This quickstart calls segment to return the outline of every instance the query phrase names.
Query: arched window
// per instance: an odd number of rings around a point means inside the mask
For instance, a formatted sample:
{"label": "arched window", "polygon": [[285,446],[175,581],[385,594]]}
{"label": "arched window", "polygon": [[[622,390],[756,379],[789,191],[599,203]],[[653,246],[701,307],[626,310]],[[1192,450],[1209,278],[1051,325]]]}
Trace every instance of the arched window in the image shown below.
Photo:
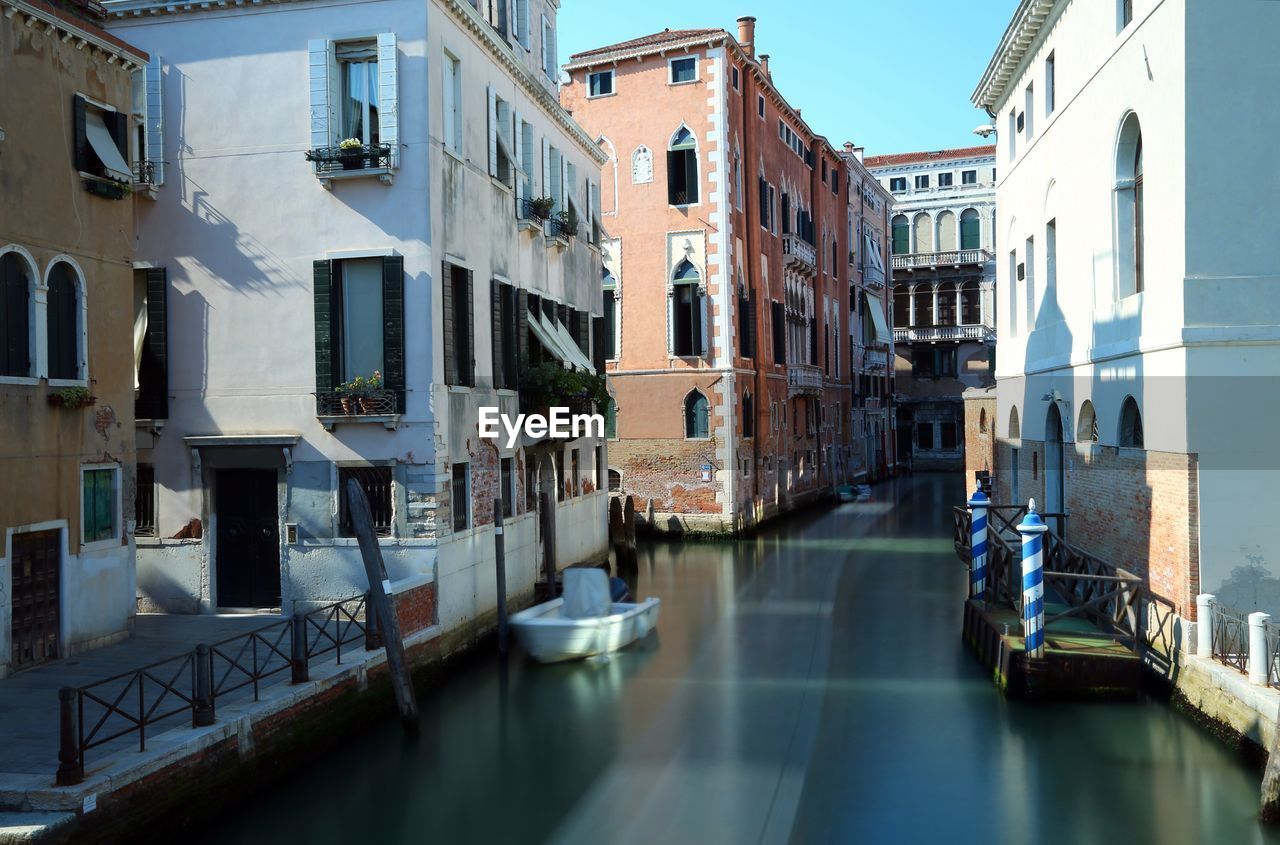
{"label": "arched window", "polygon": [[9,251],[0,255],[0,376],[27,377],[31,375],[30,339],[31,335],[30,310],[33,269],[19,252]]}
{"label": "arched window", "polygon": [[1020,439],[1021,435],[1020,430],[1020,423],[1018,411],[1016,406],[1011,408],[1009,418],[1008,435],[1009,439]]}
{"label": "arched window", "polygon": [[1120,447],[1139,448],[1144,448],[1144,435],[1141,414],[1136,401],[1132,396],[1127,396],[1123,404],[1121,411],[1119,433],[1119,443]]}
{"label": "arched window", "polygon": [[938,306],[938,313],[937,324],[941,326],[950,326],[957,325],[957,301],[958,293],[956,285],[952,283],[944,283],[939,286],[937,302]]}
{"label": "arched window", "polygon": [[1077,443],[1099,442],[1098,429],[1096,414],[1091,401],[1085,399],[1079,411],[1076,438]]}
{"label": "arched window", "polygon": [[608,485],[608,492],[612,493],[617,492],[621,492],[622,486],[622,479],[621,474],[618,470],[610,468],[607,473]]}
{"label": "arched window", "polygon": [[932,286],[927,284],[923,284],[916,287],[913,294],[914,306],[913,326],[928,327],[935,325],[934,319],[933,298],[934,292]]}
{"label": "arched window", "polygon": [[979,431],[985,433],[987,430],[987,417],[985,409],[980,409],[979,424]]}
{"label": "arched window", "polygon": [[699,200],[698,156],[695,138],[688,128],[682,126],[672,139],[667,155],[668,173],[669,204],[679,206],[696,204]]}
{"label": "arched window", "polygon": [[957,247],[957,227],[955,214],[950,211],[944,211],[938,215],[938,251],[954,251]]}
{"label": "arched window", "polygon": [[80,378],[79,351],[80,327],[80,308],[76,273],[70,264],[60,261],[50,269],[48,279],[47,332],[48,364],[48,378],[53,379],[73,380]]}
{"label": "arched window", "polygon": [[974,209],[970,208],[963,211],[960,218],[960,248],[966,250],[981,248],[980,221],[979,213]]}
{"label": "arched window", "polygon": [[617,439],[617,411],[616,404],[612,398],[606,400],[604,412],[605,424],[605,437],[608,439]]}
{"label": "arched window", "polygon": [[1144,218],[1143,142],[1140,124],[1136,114],[1129,113],[1122,125],[1117,145],[1115,183],[1115,234],[1117,245],[1117,280],[1119,296],[1124,297],[1144,290]]}
{"label": "arched window", "polygon": [[977,281],[968,281],[960,285],[959,292],[960,322],[964,325],[977,325],[981,323],[980,287]]}
{"label": "arched window", "polygon": [[749,391],[744,393],[742,403],[742,437],[747,438],[754,436],[754,426],[755,420],[754,401]]}
{"label": "arched window", "polygon": [[634,152],[632,158],[632,184],[642,184],[651,183],[653,178],[653,158],[652,153],[646,146],[641,145]]}
{"label": "arched window", "polygon": [[907,216],[899,214],[892,219],[892,254],[897,255],[904,255],[910,253],[910,224]]}
{"label": "arched window", "polygon": [[933,221],[929,214],[921,213],[916,216],[913,223],[914,235],[914,253],[929,253],[934,251],[933,226]]}
{"label": "arched window", "polygon": [[687,395],[684,402],[684,417],[685,437],[689,439],[704,439],[709,437],[709,403],[706,397],[695,389]]}
{"label": "arched window", "polygon": [[899,285],[894,288],[893,316],[895,328],[905,328],[910,326],[910,307],[911,293],[907,286]]}
{"label": "arched window", "polygon": [[695,357],[703,355],[705,351],[704,300],[699,272],[688,260],[684,260],[677,267],[672,279],[671,314],[672,352],[674,356]]}

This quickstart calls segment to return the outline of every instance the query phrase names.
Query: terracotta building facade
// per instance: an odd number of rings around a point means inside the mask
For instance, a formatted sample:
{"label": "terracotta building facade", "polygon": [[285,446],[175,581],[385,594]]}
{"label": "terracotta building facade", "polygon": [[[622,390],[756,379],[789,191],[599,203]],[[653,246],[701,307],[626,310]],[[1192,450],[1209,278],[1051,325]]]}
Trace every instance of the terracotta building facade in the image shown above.
{"label": "terracotta building facade", "polygon": [[[856,156],[836,149],[807,125],[771,82],[767,55],[756,54],[754,19],[742,18],[736,38],[723,29],[670,30],[571,56],[561,102],[610,156],[602,177],[601,201],[608,370],[614,395],[609,474],[611,490],[635,496],[654,528],[673,531],[737,531],[830,491],[867,473],[864,432],[854,432],[855,371],[851,285],[860,249],[851,209],[863,206],[851,175],[863,172]],[[881,236],[879,265],[887,265],[887,244]]]}

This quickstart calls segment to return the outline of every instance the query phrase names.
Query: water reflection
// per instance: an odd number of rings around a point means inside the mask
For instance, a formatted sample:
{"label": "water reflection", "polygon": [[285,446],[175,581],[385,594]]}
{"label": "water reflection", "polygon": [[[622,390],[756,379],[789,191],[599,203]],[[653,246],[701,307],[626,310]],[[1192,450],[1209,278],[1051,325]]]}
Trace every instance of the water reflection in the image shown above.
{"label": "water reflection", "polygon": [[1213,739],[1158,703],[1027,706],[1004,701],[961,645],[958,634],[965,577],[951,550],[949,503],[962,495],[957,481],[921,476],[877,489],[876,499],[784,523],[757,538],[730,544],[648,544],[641,548],[633,594],[664,599],[657,636],[606,661],[546,666],[482,655],[422,696],[423,730],[417,742],[405,742],[391,718],[205,833],[205,841],[330,843],[503,842],[714,842],[1185,843],[1280,843],[1253,822],[1258,779]]}

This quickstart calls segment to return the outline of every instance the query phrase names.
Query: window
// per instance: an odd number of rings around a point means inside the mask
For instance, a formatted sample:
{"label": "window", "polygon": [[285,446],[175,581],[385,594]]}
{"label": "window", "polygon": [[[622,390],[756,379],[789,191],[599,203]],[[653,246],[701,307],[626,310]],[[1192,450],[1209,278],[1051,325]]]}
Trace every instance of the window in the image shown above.
{"label": "window", "polygon": [[576,497],[582,495],[581,483],[580,450],[574,448],[571,452],[571,476],[570,480],[571,490],[571,496]]}
{"label": "window", "polygon": [[156,496],[154,466],[149,464],[138,464],[136,470],[135,517],[135,536],[142,537],[157,537],[156,510]]}
{"label": "window", "polygon": [[611,398],[606,401],[604,410],[605,424],[605,438],[611,440],[617,439],[617,409],[616,402]]}
{"label": "window", "polygon": [[79,287],[75,270],[67,262],[58,262],[49,270],[47,308],[46,312],[48,363],[48,378],[60,380],[75,380],[83,377],[80,364],[80,322]]}
{"label": "window", "polygon": [[1034,93],[1034,83],[1027,85],[1024,94],[1025,109],[1024,109],[1026,138],[1029,140],[1034,136],[1034,110],[1035,106]]}
{"label": "window", "polygon": [[904,255],[910,253],[910,226],[906,215],[896,215],[892,221],[892,254],[897,255]]}
{"label": "window", "polygon": [[469,463],[453,463],[451,469],[451,490],[452,530],[457,531],[463,531],[470,527],[470,516]]}
{"label": "window", "polygon": [[508,188],[515,189],[516,159],[514,130],[511,104],[496,94],[493,88],[487,90],[488,98],[488,153],[489,175],[495,178]]}
{"label": "window", "polygon": [[73,145],[74,165],[77,170],[97,177],[123,183],[131,183],[132,173],[127,160],[128,152],[128,116],[124,113],[90,103],[77,94],[73,100],[73,118],[74,140]]}
{"label": "window", "polygon": [[924,190],[929,188],[930,184],[930,178],[928,174],[924,174],[915,176],[915,190]]}
{"label": "window", "polygon": [[961,323],[965,325],[978,325],[981,321],[981,311],[979,285],[974,281],[967,281],[960,286],[959,293]]}
{"label": "window", "polygon": [[517,288],[496,280],[491,280],[491,318],[493,384],[496,389],[517,389],[518,354],[517,336],[519,300]]}
{"label": "window", "polygon": [[[909,289],[904,285],[899,285],[894,288],[893,299],[893,328],[906,328],[910,326],[910,312],[911,294]],[[864,342],[869,342],[874,336],[874,327],[868,325],[869,319],[864,308],[863,332]]]}
{"label": "window", "polygon": [[670,84],[680,84],[697,81],[698,76],[697,61],[696,57],[685,57],[670,60],[669,66],[670,78]]}
{"label": "window", "polygon": [[940,449],[950,451],[956,449],[957,445],[957,427],[955,422],[951,421],[945,421],[940,424]]}
{"label": "window", "polygon": [[965,250],[981,249],[980,222],[980,214],[973,208],[962,211],[960,219],[960,249]]}
{"label": "window", "polygon": [[765,104],[765,100],[764,96],[758,94],[758,115],[761,119],[765,118],[766,109]]}
{"label": "window", "polygon": [[938,187],[953,187],[953,173],[948,172],[938,173]]}
{"label": "window", "polygon": [[1134,286],[1135,292],[1144,291],[1144,184],[1142,146],[1142,138],[1138,137],[1134,168],[1135,172],[1133,194],[1134,199],[1133,244]]}
{"label": "window", "polygon": [[443,327],[445,382],[451,385],[474,386],[473,295],[471,271],[463,267],[445,263],[443,269],[443,290],[444,294]]}
{"label": "window", "polygon": [[380,143],[378,64],[377,42],[373,40],[362,41],[340,42],[335,46],[341,90],[341,97],[338,115],[341,139],[356,139],[365,145],[376,145]]}
{"label": "window", "polygon": [[907,188],[907,181],[905,177],[894,177],[890,179],[890,188],[891,192],[896,193],[906,192]]}
{"label": "window", "polygon": [[703,355],[706,351],[704,318],[705,310],[700,274],[688,260],[684,260],[677,267],[672,280],[671,315],[672,354],[681,357],[694,357]]}
{"label": "window", "polygon": [[785,309],[783,302],[771,302],[771,329],[773,348],[774,364],[783,365],[787,364],[786,345],[786,324]]}
{"label": "window", "polygon": [[336,388],[358,377],[368,379],[377,373],[381,374],[383,390],[361,402],[360,414],[389,414],[403,412],[404,359],[403,257],[397,256],[313,262],[313,277],[317,404],[320,415],[339,413],[334,407],[339,399]]}
{"label": "window", "polygon": [[698,152],[694,136],[687,127],[681,127],[673,138],[667,154],[668,174],[669,204],[679,206],[696,204],[699,200]]}
{"label": "window", "polygon": [[1045,61],[1044,71],[1045,83],[1045,112],[1046,116],[1053,113],[1055,106],[1055,53],[1051,52]]}
{"label": "window", "polygon": [[134,270],[134,307],[135,419],[166,419],[168,415],[167,320],[167,273],[162,267]]}
{"label": "window", "polygon": [[1145,449],[1143,427],[1141,415],[1136,401],[1131,395],[1124,400],[1121,413],[1119,436],[1119,444],[1122,447]]}
{"label": "window", "polygon": [[342,291],[341,302],[342,354],[340,363],[344,381],[359,377],[368,378],[383,369],[383,340],[382,262],[379,258],[348,259],[339,263]]}
{"label": "window", "polygon": [[1045,278],[1044,301],[1051,308],[1055,308],[1057,300],[1056,287],[1056,269],[1057,245],[1056,218],[1046,223],[1045,240],[1045,265],[1046,273]]}
{"label": "window", "polygon": [[605,268],[602,279],[603,295],[603,332],[604,356],[606,360],[616,360],[618,356],[617,332],[619,325],[617,319],[618,295],[616,278]]}
{"label": "window", "polygon": [[1076,438],[1077,442],[1091,442],[1095,443],[1099,440],[1097,419],[1095,411],[1091,401],[1087,400],[1082,404],[1079,414]]}
{"label": "window", "polygon": [[565,498],[567,483],[564,462],[564,450],[558,450],[555,455],[556,463],[556,477],[558,481],[557,488],[557,501],[563,501]]}
{"label": "window", "polygon": [[614,73],[611,69],[606,71],[592,72],[588,76],[589,97],[597,97],[610,95],[614,93]]}
{"label": "window", "polygon": [[622,478],[621,474],[618,470],[610,468],[608,471],[608,490],[610,493],[621,492],[622,488]]}
{"label": "window", "polygon": [[1117,31],[1123,30],[1133,21],[1133,0],[1117,0]]}
{"label": "window", "polygon": [[913,222],[914,244],[913,253],[929,253],[934,251],[933,240],[934,227],[932,218],[926,212],[916,215]]}
{"label": "window", "polygon": [[1018,112],[1016,120],[1016,131],[1021,134],[1026,126],[1026,117],[1025,112]]}
{"label": "window", "polygon": [[530,0],[515,0],[516,13],[513,28],[518,43],[526,50],[531,50],[531,35]]}
{"label": "window", "polygon": [[966,170],[962,172],[962,185],[977,185],[977,170]]}
{"label": "window", "polygon": [[914,306],[914,317],[912,325],[923,327],[930,327],[934,325],[933,298],[934,294],[933,289],[930,285],[925,284],[917,286],[913,294]]}
{"label": "window", "polygon": [[1008,146],[1008,157],[1011,162],[1016,157],[1017,145],[1017,134],[1021,129],[1021,122],[1019,117],[1012,110],[1008,116],[1008,129],[1005,136]]}
{"label": "window", "polygon": [[1143,141],[1141,129],[1137,116],[1130,112],[1122,125],[1116,151],[1114,220],[1116,244],[1117,284],[1120,298],[1140,292],[1144,289],[1144,208]]}
{"label": "window", "polygon": [[31,376],[31,291],[34,287],[34,271],[20,253],[12,251],[0,254],[0,376],[27,377]]}
{"label": "window", "polygon": [[443,64],[442,99],[443,107],[443,142],[445,149],[462,156],[461,72],[459,59],[445,52]]}
{"label": "window", "polygon": [[755,415],[754,402],[750,392],[745,392],[743,396],[741,413],[742,417],[741,423],[742,433],[742,437],[749,438],[754,436]]}
{"label": "window", "polygon": [[541,51],[542,67],[546,76],[554,82],[558,82],[557,62],[555,40],[555,28],[545,15],[542,18],[542,32]]}
{"label": "window", "polygon": [[709,437],[709,402],[703,394],[695,390],[690,392],[685,398],[684,407],[685,437],[689,439],[705,439]]}
{"label": "window", "polygon": [[921,450],[930,450],[934,449],[934,426],[932,422],[924,422],[916,424],[917,440],[917,448]]}
{"label": "window", "polygon": [[731,76],[732,86],[735,91],[740,89],[740,74],[739,69],[736,65],[731,68]]}
{"label": "window", "polygon": [[116,539],[120,536],[119,527],[119,466],[104,467],[86,467],[82,469],[82,508],[81,531],[82,544]]}
{"label": "window", "polygon": [[356,534],[349,507],[347,489],[350,481],[355,480],[367,498],[370,508],[375,534],[380,537],[392,537],[393,515],[393,493],[392,466],[365,466],[361,467],[338,467],[339,536],[355,538]]}
{"label": "window", "polygon": [[938,326],[951,326],[956,325],[957,309],[957,298],[958,292],[954,284],[944,283],[939,286],[937,297]]}
{"label": "window", "polygon": [[738,328],[739,356],[746,358],[756,358],[756,323],[754,295],[748,295],[740,282],[737,307],[739,322]]}
{"label": "window", "polygon": [[1016,336],[1018,332],[1018,285],[1014,282],[1021,279],[1023,272],[1023,266],[1017,262],[1016,250],[1011,250],[1008,254],[1008,278],[1011,283],[1007,285],[1009,299],[1008,318],[1010,334]]}

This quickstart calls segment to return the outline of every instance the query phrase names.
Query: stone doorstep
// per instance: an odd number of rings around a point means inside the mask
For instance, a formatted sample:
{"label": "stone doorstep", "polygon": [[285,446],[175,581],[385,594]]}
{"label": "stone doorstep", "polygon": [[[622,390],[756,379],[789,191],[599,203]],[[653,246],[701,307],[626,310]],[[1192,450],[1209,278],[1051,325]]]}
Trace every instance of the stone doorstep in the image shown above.
{"label": "stone doorstep", "polygon": [[[57,787],[52,784],[54,764],[48,775],[0,773],[0,807],[22,807],[26,812],[19,815],[30,816],[33,811],[74,815],[82,810],[86,797],[92,795],[101,800],[135,782],[178,763],[239,733],[247,720],[250,725],[292,708],[349,680],[361,681],[370,670],[386,662],[385,650],[379,649],[358,660],[338,664],[326,663],[311,667],[309,683],[299,685],[281,684],[263,690],[259,701],[238,702],[218,708],[216,724],[206,727],[177,726],[147,739],[147,751],[118,751],[96,762],[90,755],[85,781],[73,787]],[[444,632],[438,624],[405,637],[405,649],[431,642]],[[358,645],[353,653],[365,653]],[[0,838],[5,830],[0,825]]]}

